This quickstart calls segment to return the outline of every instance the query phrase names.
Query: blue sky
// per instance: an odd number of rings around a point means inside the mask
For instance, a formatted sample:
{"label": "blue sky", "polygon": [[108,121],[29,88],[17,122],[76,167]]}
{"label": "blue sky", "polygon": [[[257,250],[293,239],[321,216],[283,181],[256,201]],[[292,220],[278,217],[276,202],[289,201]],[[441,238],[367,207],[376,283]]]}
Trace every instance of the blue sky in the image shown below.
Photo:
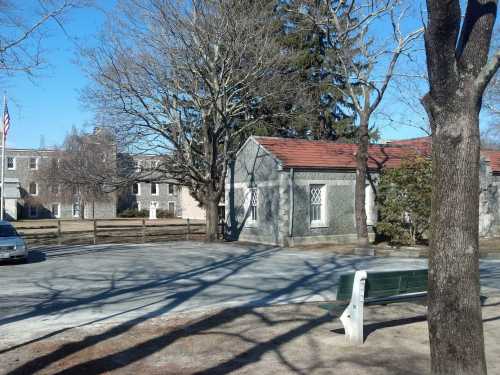
{"label": "blue sky", "polygon": [[[55,24],[48,25],[49,37],[45,40],[44,47],[47,51],[46,58],[48,65],[32,80],[22,74],[2,82],[2,91],[6,92],[9,99],[9,108],[11,119],[11,128],[7,142],[10,147],[39,147],[43,136],[45,146],[49,147],[60,144],[73,125],[79,128],[87,126],[91,128],[92,114],[83,107],[79,100],[79,93],[88,82],[81,68],[74,63],[77,51],[75,42],[85,46],[92,42],[94,35],[98,32],[104,21],[104,14],[96,9],[80,9],[73,12],[65,22],[65,28],[67,35]],[[426,117],[418,106],[403,106],[398,99],[398,92],[394,87],[387,94],[382,103],[382,113],[391,113],[392,125],[385,115],[374,119],[379,127],[383,139],[407,138],[425,135],[422,131],[409,126],[397,126],[400,122]],[[416,64],[421,67],[424,61],[422,52],[420,52]],[[108,8],[112,6],[112,1],[104,1],[100,3]],[[425,91],[425,86],[420,85],[420,90]],[[407,68],[406,61],[400,64]]]}
{"label": "blue sky", "polygon": [[11,119],[11,126],[8,137],[7,144],[12,147],[39,147],[42,136],[47,147],[60,144],[72,126],[83,127],[91,122],[92,114],[84,109],[79,101],[79,92],[88,82],[80,67],[75,62],[77,55],[77,49],[74,43],[90,43],[104,21],[103,13],[95,9],[77,9],[71,13],[65,21],[64,26],[68,36],[53,22],[47,25],[48,36],[44,41],[43,47],[46,51],[45,58],[47,62],[46,66],[31,79],[25,75],[20,74],[13,78],[7,79],[2,82],[2,93],[6,92],[9,102],[9,111]]}

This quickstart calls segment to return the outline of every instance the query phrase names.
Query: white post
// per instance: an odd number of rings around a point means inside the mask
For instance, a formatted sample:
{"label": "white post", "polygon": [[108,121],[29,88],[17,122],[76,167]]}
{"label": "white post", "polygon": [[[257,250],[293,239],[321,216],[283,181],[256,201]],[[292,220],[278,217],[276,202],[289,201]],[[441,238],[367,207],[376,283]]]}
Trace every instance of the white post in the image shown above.
{"label": "white post", "polygon": [[343,313],[340,318],[345,330],[346,339],[350,344],[359,345],[363,344],[363,316],[364,300],[365,284],[367,277],[367,271],[356,271],[353,286],[351,299],[349,305]]}
{"label": "white post", "polygon": [[[4,130],[5,124],[5,120],[6,119],[2,118],[2,146],[1,167],[1,187],[0,208],[0,220],[4,220],[4,180],[5,160],[5,128]],[[4,111],[5,109],[6,98],[4,95]],[[5,114],[5,112],[3,116],[4,118]]]}

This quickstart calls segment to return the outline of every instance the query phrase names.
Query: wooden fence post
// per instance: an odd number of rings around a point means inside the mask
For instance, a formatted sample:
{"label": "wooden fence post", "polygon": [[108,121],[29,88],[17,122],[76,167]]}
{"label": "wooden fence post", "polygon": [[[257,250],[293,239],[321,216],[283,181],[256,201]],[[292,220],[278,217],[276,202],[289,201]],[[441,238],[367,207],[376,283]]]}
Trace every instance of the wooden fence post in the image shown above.
{"label": "wooden fence post", "polygon": [[142,243],[145,243],[146,229],[146,220],[144,219],[142,219]]}
{"label": "wooden fence post", "polygon": [[97,243],[97,224],[95,219],[93,219],[93,244],[96,245]]}
{"label": "wooden fence post", "polygon": [[187,218],[187,225],[186,240],[190,240],[190,220],[191,219]]}
{"label": "wooden fence post", "polygon": [[61,221],[59,220],[57,220],[57,241],[58,245],[61,245],[62,241],[61,234]]}

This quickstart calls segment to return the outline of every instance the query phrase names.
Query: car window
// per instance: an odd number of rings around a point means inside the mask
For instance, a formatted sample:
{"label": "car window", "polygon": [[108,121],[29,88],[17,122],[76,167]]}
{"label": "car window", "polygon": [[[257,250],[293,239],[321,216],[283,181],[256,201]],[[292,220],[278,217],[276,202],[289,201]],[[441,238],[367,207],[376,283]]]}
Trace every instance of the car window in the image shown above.
{"label": "car window", "polygon": [[7,237],[16,236],[18,235],[14,227],[13,227],[9,225],[1,225],[0,228],[0,237]]}

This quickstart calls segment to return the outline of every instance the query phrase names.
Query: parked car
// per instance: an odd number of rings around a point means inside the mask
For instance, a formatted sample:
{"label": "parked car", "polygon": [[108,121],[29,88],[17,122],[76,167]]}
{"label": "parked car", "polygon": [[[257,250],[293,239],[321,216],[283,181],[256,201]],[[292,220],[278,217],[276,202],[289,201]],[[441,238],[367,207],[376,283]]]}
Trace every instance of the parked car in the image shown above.
{"label": "parked car", "polygon": [[5,221],[0,221],[0,261],[3,260],[15,259],[20,260],[26,260],[28,256],[28,249],[26,244],[24,240],[20,236],[17,232],[15,228],[9,222]]}

